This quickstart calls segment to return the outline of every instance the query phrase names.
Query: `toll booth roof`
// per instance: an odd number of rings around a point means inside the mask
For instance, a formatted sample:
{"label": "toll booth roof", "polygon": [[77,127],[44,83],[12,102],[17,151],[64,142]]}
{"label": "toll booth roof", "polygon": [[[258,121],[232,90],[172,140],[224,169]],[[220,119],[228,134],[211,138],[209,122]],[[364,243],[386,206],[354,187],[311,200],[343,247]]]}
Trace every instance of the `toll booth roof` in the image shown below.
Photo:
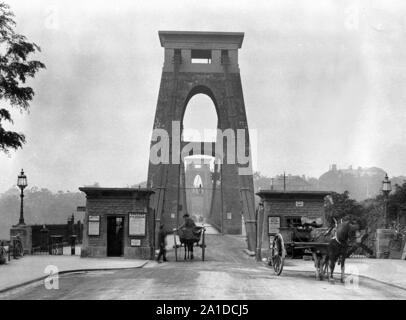
{"label": "toll booth roof", "polygon": [[236,49],[241,48],[244,36],[244,32],[220,32],[198,31],[158,31],[160,42],[162,47],[171,48],[200,48],[207,46],[214,49],[215,48],[221,49],[230,48]]}
{"label": "toll booth roof", "polygon": [[95,187],[80,187],[79,190],[83,192],[88,196],[86,197],[101,196],[108,196],[112,197],[117,196],[138,196],[136,195],[148,196],[151,194],[155,193],[152,189],[148,188],[117,188]]}
{"label": "toll booth roof", "polygon": [[257,195],[262,199],[291,199],[296,198],[309,199],[313,199],[318,198],[322,199],[332,193],[331,191],[297,191],[269,190],[260,190],[255,194]]}

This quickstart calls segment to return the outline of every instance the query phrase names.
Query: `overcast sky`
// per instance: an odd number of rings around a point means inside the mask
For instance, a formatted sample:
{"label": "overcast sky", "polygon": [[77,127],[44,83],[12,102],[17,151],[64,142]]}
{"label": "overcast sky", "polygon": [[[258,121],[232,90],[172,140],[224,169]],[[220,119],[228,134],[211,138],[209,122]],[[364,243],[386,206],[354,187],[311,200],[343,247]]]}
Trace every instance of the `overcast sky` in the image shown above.
{"label": "overcast sky", "polygon": [[[390,176],[406,174],[406,112],[406,3],[402,1],[269,1],[122,1],[14,0],[8,2],[15,13],[19,31],[41,46],[42,52],[35,57],[48,65],[31,83],[36,93],[29,114],[15,114],[14,128],[26,134],[27,141],[23,149],[8,155],[0,154],[0,193],[15,184],[20,169],[24,167],[30,184],[51,189],[76,191],[79,186],[98,182],[103,186],[121,187],[146,180],[150,140],[163,62],[163,50],[159,45],[158,30],[236,31],[246,33],[239,60],[249,127],[258,131],[256,169],[269,176],[284,172],[318,177],[335,162],[339,168],[379,166],[387,170]],[[196,123],[215,123],[214,107],[208,99],[196,97],[190,104],[187,116]]]}

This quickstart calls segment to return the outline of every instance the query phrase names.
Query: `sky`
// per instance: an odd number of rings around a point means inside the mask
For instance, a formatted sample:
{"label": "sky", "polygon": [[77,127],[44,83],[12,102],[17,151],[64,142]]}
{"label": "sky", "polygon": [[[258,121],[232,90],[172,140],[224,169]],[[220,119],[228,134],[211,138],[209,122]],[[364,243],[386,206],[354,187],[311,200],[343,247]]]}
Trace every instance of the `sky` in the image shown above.
{"label": "sky", "polygon": [[[245,33],[244,41],[238,55],[249,128],[256,131],[258,137],[252,146],[255,156],[253,168],[268,176],[287,173],[318,177],[334,163],[340,168],[379,166],[391,176],[406,174],[406,112],[406,3],[402,1],[335,1],[325,0],[303,1],[210,1],[128,1],[8,0],[16,16],[17,30],[43,49],[34,57],[48,66],[29,82],[36,92],[29,113],[14,112],[14,126],[7,126],[25,134],[28,140],[23,149],[0,155],[0,193],[15,185],[18,172],[24,167],[30,185],[56,190],[78,191],[78,187],[95,183],[108,187],[124,187],[146,180],[150,142],[163,62],[163,52],[158,37],[158,30],[232,31]],[[216,118],[213,104],[205,97],[196,96],[190,101],[186,116],[188,125],[215,127]]]}

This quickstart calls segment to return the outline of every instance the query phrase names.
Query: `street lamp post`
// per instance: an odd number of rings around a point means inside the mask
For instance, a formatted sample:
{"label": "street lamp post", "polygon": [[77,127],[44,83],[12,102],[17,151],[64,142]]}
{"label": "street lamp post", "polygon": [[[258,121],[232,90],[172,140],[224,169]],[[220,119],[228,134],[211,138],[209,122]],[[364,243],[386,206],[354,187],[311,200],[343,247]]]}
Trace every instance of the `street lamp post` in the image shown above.
{"label": "street lamp post", "polygon": [[23,201],[24,195],[23,191],[24,189],[27,185],[27,178],[22,168],[20,175],[18,177],[17,181],[17,185],[21,190],[20,199],[21,197],[20,213],[19,224],[17,225],[25,225],[23,213]]}
{"label": "street lamp post", "polygon": [[391,182],[388,178],[388,175],[386,174],[384,179],[382,182],[382,191],[384,195],[384,226],[386,230],[388,227],[387,214],[388,216],[388,202],[389,194],[391,191]]}

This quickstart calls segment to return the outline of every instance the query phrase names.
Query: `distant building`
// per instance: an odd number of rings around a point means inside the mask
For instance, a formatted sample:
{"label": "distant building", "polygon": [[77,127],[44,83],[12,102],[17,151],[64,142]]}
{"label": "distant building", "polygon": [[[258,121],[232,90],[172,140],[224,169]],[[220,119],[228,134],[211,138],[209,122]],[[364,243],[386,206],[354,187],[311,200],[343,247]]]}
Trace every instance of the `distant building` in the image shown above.
{"label": "distant building", "polygon": [[271,183],[270,188],[271,190],[275,190],[284,191],[282,190],[291,191],[307,191],[314,190],[314,186],[311,185],[306,179],[305,175],[300,176],[298,175],[290,175],[292,174],[285,175],[281,174],[271,178]]}
{"label": "distant building", "polygon": [[[354,169],[352,165],[346,168],[338,168],[337,164],[331,164],[328,171],[324,173],[318,178],[287,174],[285,176],[282,174],[270,178],[257,173],[254,177],[255,190],[266,189],[277,191],[319,191],[328,190],[339,193],[346,191],[350,192],[350,197],[358,201],[373,198],[381,193],[382,183],[385,175],[385,171],[378,167],[373,167],[363,168],[359,166]],[[406,182],[406,176],[390,177],[394,189],[396,184],[401,185]],[[256,204],[260,201],[256,198]]]}
{"label": "distant building", "polygon": [[383,169],[376,167],[365,168],[359,167],[355,169],[351,166],[344,169],[338,169],[336,164],[332,164],[327,172],[321,175],[319,179],[319,187],[322,189],[330,190],[341,193],[345,191],[349,192],[351,197],[357,200],[363,200],[367,198],[375,197],[380,191],[382,181],[385,175],[385,171]]}

